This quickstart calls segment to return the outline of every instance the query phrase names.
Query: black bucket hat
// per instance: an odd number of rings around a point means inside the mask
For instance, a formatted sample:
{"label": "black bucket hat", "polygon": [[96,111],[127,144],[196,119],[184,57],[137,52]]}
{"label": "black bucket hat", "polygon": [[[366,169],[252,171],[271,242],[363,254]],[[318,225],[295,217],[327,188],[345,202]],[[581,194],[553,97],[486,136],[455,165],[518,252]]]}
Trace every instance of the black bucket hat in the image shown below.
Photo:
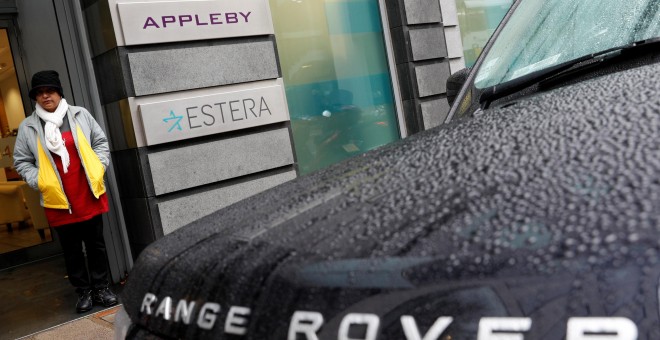
{"label": "black bucket hat", "polygon": [[63,89],[60,82],[59,75],[56,71],[52,70],[46,70],[35,73],[32,78],[31,84],[32,86],[29,92],[29,96],[32,100],[36,100],[36,97],[38,89],[44,87],[50,87],[56,89],[59,95],[63,98]]}

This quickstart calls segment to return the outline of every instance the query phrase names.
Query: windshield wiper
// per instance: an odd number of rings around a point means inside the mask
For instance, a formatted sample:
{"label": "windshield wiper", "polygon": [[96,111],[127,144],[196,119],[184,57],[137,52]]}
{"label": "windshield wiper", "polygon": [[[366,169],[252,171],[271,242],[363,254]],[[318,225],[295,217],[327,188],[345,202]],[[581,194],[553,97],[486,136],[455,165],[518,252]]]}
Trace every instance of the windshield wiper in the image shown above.
{"label": "windshield wiper", "polygon": [[539,82],[546,81],[554,81],[566,75],[573,75],[580,72],[589,71],[602,65],[603,61],[608,61],[624,55],[629,58],[630,52],[659,51],[660,47],[655,45],[660,45],[660,38],[653,38],[601,51],[533,72],[512,80],[483,89],[479,102],[483,108],[487,108],[489,104],[498,99],[513,94]]}

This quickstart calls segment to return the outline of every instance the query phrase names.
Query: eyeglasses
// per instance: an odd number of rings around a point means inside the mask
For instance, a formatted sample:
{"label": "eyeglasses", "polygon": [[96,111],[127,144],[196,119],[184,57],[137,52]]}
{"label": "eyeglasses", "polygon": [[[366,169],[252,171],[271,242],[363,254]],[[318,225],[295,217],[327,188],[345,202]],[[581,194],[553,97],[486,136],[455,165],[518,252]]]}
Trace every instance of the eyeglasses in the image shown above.
{"label": "eyeglasses", "polygon": [[36,90],[36,95],[34,96],[38,97],[44,95],[52,95],[53,93],[57,93],[57,89],[50,87],[44,87]]}

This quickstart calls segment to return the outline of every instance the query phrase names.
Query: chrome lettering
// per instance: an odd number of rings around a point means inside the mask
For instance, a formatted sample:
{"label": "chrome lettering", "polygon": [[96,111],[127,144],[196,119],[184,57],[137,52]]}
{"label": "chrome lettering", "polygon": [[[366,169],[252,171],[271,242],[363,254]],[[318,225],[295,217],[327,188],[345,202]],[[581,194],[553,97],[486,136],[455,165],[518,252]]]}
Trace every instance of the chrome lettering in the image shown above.
{"label": "chrome lettering", "polygon": [[[140,308],[140,313],[161,318],[167,321],[189,325],[196,316],[196,327],[210,331],[215,325],[222,305],[212,302],[188,301],[184,299],[175,301],[167,295],[160,300],[155,294],[145,293]],[[634,322],[624,317],[573,317],[568,320],[565,340],[638,340],[638,328]],[[532,319],[525,317],[484,317],[479,320],[476,340],[524,340],[524,334],[532,329]],[[340,322],[336,340],[377,340],[381,317],[375,314],[361,313],[351,313],[344,316]],[[318,333],[324,325],[324,318],[321,313],[314,311],[295,311],[291,318],[287,338],[289,340],[319,340]],[[438,317],[424,335],[420,332],[414,316],[404,314],[400,319],[402,329],[406,340],[438,340],[453,322],[453,317],[445,316]],[[226,306],[229,308],[224,323],[224,333],[234,335],[247,336],[251,309],[243,306]],[[354,335],[354,326],[366,331],[359,336]],[[173,302],[177,303],[173,314]]]}
{"label": "chrome lettering", "polygon": [[297,340],[297,334],[304,334],[307,340],[319,340],[319,339],[316,333],[321,327],[324,321],[323,317],[319,312],[303,311],[297,311],[292,315],[287,340]]}
{"label": "chrome lettering", "polygon": [[143,299],[142,304],[140,310],[141,313],[146,313],[147,315],[151,315],[152,311],[151,306],[157,301],[157,297],[154,294],[150,293],[146,293]]}
{"label": "chrome lettering", "polygon": [[200,328],[208,330],[212,329],[216,321],[217,315],[221,309],[219,304],[215,303],[208,302],[203,305],[201,309],[197,320],[197,324]]}
{"label": "chrome lettering", "polygon": [[415,320],[412,316],[405,315],[400,318],[403,330],[407,340],[435,340],[439,339],[442,334],[453,321],[453,317],[439,317],[434,323],[423,337],[421,335]]}
{"label": "chrome lettering", "polygon": [[171,309],[172,299],[169,297],[165,297],[161,302],[157,310],[156,311],[155,316],[158,317],[162,315],[164,319],[169,321],[171,317]]}
{"label": "chrome lettering", "polygon": [[[378,316],[374,314],[368,314],[352,313],[347,315],[343,318],[339,327],[338,340],[376,340],[376,338],[380,320]],[[362,338],[349,338],[349,332],[351,325],[364,325],[367,327],[365,336]]]}
{"label": "chrome lettering", "polygon": [[179,300],[175,312],[174,321],[176,322],[183,321],[184,324],[190,324],[192,314],[195,306],[194,300],[189,303],[185,300]]}
{"label": "chrome lettering", "polygon": [[248,321],[247,317],[249,316],[251,312],[250,308],[237,306],[232,306],[229,310],[225,324],[225,333],[239,335],[245,335],[247,332],[247,327]]}
{"label": "chrome lettering", "polygon": [[481,317],[478,328],[478,340],[523,340],[524,336],[519,333],[529,331],[532,324],[531,318],[515,317],[487,317],[482,319]]}
{"label": "chrome lettering", "polygon": [[621,317],[610,317],[606,318],[592,317],[573,317],[568,320],[566,340],[589,340],[593,339],[604,340],[636,340],[638,337],[638,330],[635,324],[629,319]]}

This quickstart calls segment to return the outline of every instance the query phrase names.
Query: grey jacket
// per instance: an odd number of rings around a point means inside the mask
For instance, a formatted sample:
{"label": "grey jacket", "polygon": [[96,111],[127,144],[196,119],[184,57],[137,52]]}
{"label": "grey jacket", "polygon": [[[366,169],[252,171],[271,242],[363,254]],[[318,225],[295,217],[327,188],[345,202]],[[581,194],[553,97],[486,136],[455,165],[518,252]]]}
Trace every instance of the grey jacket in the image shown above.
{"label": "grey jacket", "polygon": [[[27,183],[31,187],[39,191],[38,182],[39,159],[38,154],[37,139],[41,140],[41,145],[46,146],[44,131],[41,120],[35,112],[34,112],[20,124],[13,155],[14,159],[14,165],[17,171]],[[66,115],[73,135],[75,144],[80,156],[78,138],[75,132],[78,125],[90,144],[94,152],[105,169],[110,165],[110,155],[108,143],[106,136],[96,121],[88,111],[84,108],[70,105]],[[45,153],[51,166],[56,169],[55,163],[49,151]],[[57,173],[58,180],[62,186],[61,179]]]}

